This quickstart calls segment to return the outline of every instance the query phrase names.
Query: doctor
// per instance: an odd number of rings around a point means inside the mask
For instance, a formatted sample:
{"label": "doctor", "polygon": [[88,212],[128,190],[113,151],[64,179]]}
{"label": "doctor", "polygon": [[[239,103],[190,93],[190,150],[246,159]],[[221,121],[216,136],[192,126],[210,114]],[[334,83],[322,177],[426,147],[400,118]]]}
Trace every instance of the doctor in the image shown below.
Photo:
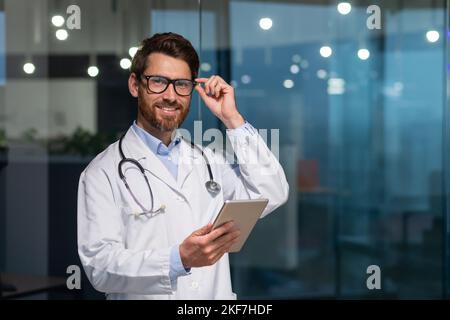
{"label": "doctor", "polygon": [[[78,252],[85,271],[94,288],[105,293],[108,299],[236,299],[231,285],[228,250],[240,234],[232,222],[213,230],[211,223],[226,199],[240,199],[269,198],[263,217],[287,201],[289,188],[282,167],[253,127],[245,121],[237,110],[233,88],[220,77],[198,78],[199,58],[190,42],[181,36],[173,33],[163,33],[145,39],[133,59],[128,84],[131,95],[137,99],[138,108],[137,119],[122,138],[97,155],[81,174],[78,193]],[[211,149],[193,145],[179,135],[177,130],[188,114],[192,94],[195,89],[205,104],[225,125],[239,164],[235,166],[226,163],[221,154],[215,154]],[[255,163],[245,160],[257,155],[259,160]]]}

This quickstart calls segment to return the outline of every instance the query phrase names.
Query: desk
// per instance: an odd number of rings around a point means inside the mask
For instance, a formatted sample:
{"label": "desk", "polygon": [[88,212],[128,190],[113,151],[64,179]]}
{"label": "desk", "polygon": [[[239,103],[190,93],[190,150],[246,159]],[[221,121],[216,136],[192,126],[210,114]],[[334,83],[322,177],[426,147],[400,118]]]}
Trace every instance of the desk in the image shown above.
{"label": "desk", "polygon": [[22,297],[33,294],[49,291],[49,290],[66,288],[66,279],[62,277],[33,276],[29,275],[13,274],[7,273],[1,273],[1,282],[13,285],[17,289],[14,291],[3,292],[0,299],[12,299]]}

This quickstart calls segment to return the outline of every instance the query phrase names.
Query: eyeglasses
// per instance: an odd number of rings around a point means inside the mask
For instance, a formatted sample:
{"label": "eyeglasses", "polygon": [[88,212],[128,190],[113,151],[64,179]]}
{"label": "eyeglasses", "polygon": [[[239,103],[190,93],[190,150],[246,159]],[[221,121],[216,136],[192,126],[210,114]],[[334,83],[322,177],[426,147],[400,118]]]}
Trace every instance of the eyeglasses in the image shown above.
{"label": "eyeglasses", "polygon": [[170,79],[162,76],[148,75],[142,75],[147,81],[147,89],[152,92],[158,94],[164,92],[172,82],[175,92],[181,96],[187,96],[191,95],[195,86],[197,82],[187,79]]}

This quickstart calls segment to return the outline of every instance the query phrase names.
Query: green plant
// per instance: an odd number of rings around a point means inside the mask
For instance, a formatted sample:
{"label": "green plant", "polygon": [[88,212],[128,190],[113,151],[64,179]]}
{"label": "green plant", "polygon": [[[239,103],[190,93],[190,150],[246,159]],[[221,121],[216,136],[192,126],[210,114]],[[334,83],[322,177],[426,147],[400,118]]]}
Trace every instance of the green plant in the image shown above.
{"label": "green plant", "polygon": [[29,142],[36,142],[37,140],[37,133],[38,135],[37,129],[33,128],[29,128],[23,132],[21,136],[24,141]]}
{"label": "green plant", "polygon": [[98,154],[105,149],[108,145],[114,141],[115,135],[111,134],[101,133],[94,134],[78,126],[71,136],[61,136],[48,140],[48,149],[51,154],[65,154],[86,156]]}

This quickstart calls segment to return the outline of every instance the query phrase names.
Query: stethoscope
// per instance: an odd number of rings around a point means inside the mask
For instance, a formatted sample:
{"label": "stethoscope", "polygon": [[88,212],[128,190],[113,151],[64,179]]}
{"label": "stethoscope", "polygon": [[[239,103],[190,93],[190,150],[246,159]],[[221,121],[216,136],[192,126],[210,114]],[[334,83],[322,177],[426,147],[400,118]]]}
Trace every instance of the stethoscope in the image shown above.
{"label": "stethoscope", "polygon": [[[119,143],[119,151],[121,159],[118,165],[118,171],[120,179],[122,180],[126,188],[134,200],[139,206],[143,211],[139,213],[135,213],[135,216],[148,215],[152,216],[161,213],[165,212],[165,204],[161,205],[157,210],[154,210],[154,199],[151,187],[144,168],[142,166],[138,161],[132,158],[126,158],[123,152],[122,144],[125,134],[120,137]],[[138,167],[144,178],[149,191],[150,196],[151,200],[151,207],[149,211],[144,207],[133,193],[131,189],[126,180],[126,176],[123,174],[122,167],[127,162],[132,164]],[[207,157],[204,153],[202,149],[196,145],[191,141],[190,144],[191,148],[197,150],[201,153],[204,160],[206,164],[209,176],[209,180],[205,184],[206,190],[212,194],[212,195],[216,195],[220,192],[221,188],[220,184],[214,181],[214,179],[211,168],[210,164]]]}

